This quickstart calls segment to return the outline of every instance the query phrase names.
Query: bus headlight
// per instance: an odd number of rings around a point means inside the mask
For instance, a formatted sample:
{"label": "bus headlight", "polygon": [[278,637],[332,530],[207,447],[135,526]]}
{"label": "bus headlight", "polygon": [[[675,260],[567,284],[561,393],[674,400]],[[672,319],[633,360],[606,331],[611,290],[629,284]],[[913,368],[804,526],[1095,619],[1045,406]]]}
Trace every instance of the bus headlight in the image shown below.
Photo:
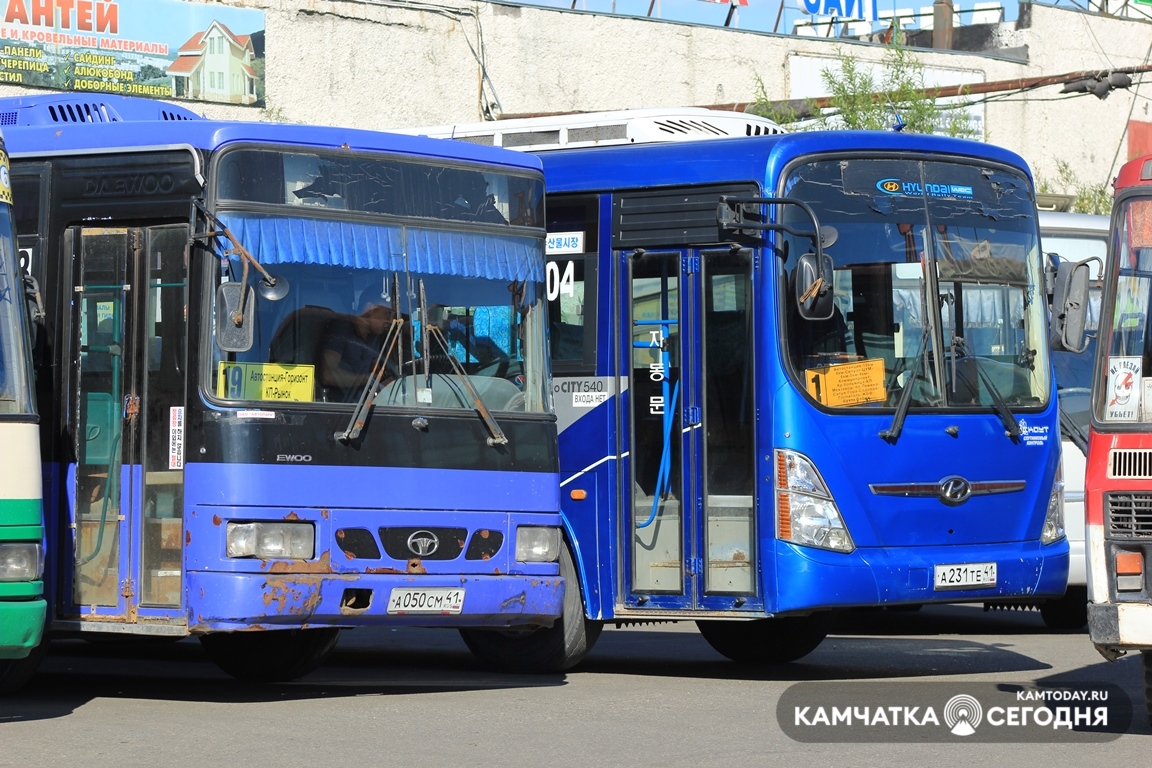
{"label": "bus headlight", "polygon": [[531,526],[518,526],[516,537],[516,560],[520,562],[554,562],[559,559],[561,540],[559,528],[553,527]]}
{"label": "bus headlight", "polygon": [[226,532],[227,556],[231,558],[255,557],[261,559],[288,559],[311,560],[315,550],[315,535],[314,524],[307,522],[250,522],[248,523],[228,523]]}
{"label": "bus headlight", "polygon": [[841,552],[852,552],[855,546],[835,502],[820,475],[810,460],[801,454],[786,450],[777,450],[775,454],[776,462],[776,502],[778,538],[798,544]]}
{"label": "bus headlight", "polygon": [[42,578],[44,565],[43,551],[40,543],[36,542],[0,543],[0,582],[12,582],[35,581]]}
{"label": "bus headlight", "polygon": [[1050,544],[1065,538],[1064,517],[1064,487],[1062,466],[1058,465],[1054,483],[1050,496],[1040,538],[1042,544]]}

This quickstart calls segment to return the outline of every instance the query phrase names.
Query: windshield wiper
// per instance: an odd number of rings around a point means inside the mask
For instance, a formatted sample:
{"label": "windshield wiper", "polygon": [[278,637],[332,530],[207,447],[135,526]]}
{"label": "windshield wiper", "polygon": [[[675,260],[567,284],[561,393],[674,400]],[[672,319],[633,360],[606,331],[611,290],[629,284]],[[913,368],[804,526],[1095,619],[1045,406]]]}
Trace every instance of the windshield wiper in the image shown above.
{"label": "windshield wiper", "polygon": [[[397,346],[404,321],[399,314],[399,286],[398,277],[393,274],[393,295],[394,314],[388,330],[382,343],[376,360],[368,376],[348,426],[344,431],[334,433],[334,438],[341,443],[347,443],[358,438],[364,427],[371,408],[381,388],[393,347]],[[401,347],[397,354],[401,372],[403,369],[403,355]]]}
{"label": "windshield wiper", "polygon": [[[424,283],[421,278],[419,285],[422,329],[426,335],[435,338],[444,353],[454,372],[472,400],[474,407],[491,434],[487,441],[489,446],[506,445],[509,441],[482,401],[469,376],[452,350],[441,329],[427,321]],[[430,384],[430,375],[428,367],[429,353],[428,345],[424,344],[426,386]]]}
{"label": "windshield wiper", "polygon": [[901,392],[900,399],[898,400],[893,420],[889,428],[878,433],[881,438],[891,443],[895,444],[899,437],[909,409],[912,397],[912,391],[923,364],[924,355],[930,332],[929,326],[925,324],[912,368],[908,370],[909,376]]}
{"label": "windshield wiper", "polygon": [[[1007,436],[1015,442],[1019,441],[1020,429],[1011,410],[988,373],[981,365],[982,359],[970,352],[963,337],[953,336],[953,359],[970,359],[974,361],[974,366],[980,379],[988,390],[993,402],[993,406],[1005,430]],[[955,387],[955,377],[953,381]]]}
{"label": "windshield wiper", "polygon": [[347,428],[343,431],[334,433],[334,439],[345,444],[356,439],[362,431],[374,401],[382,386],[384,376],[387,369],[387,362],[391,355],[392,349],[396,346],[404,320],[397,317],[392,320],[381,347],[376,361],[369,375]]}

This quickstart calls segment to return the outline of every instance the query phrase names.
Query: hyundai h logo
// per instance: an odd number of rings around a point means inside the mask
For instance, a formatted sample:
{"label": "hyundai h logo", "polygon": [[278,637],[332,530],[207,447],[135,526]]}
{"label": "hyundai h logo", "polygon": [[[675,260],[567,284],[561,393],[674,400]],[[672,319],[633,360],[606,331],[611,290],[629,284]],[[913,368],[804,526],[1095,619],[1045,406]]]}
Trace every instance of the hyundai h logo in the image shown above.
{"label": "hyundai h logo", "polygon": [[439,541],[437,536],[430,531],[424,530],[419,530],[412,533],[407,540],[407,547],[413,554],[423,557],[429,556],[436,552],[439,546]]}
{"label": "hyundai h logo", "polygon": [[1025,489],[1027,483],[1023,480],[1006,480],[970,481],[965,478],[953,475],[934,482],[915,482],[873,483],[868,486],[873,494],[881,496],[894,496],[910,498],[920,497],[925,498],[934,497],[943,504],[950,506],[963,505],[970,497],[1019,492]]}
{"label": "hyundai h logo", "polygon": [[944,504],[955,506],[964,503],[972,494],[972,485],[964,478],[957,476],[950,476],[941,480],[939,484],[938,497]]}

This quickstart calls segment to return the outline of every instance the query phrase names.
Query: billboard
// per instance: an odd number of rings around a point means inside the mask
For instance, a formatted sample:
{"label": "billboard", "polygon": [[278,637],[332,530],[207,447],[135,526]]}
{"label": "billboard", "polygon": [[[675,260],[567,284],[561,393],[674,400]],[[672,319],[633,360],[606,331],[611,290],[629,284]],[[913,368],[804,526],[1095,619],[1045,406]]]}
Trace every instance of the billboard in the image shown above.
{"label": "billboard", "polygon": [[264,39],[265,19],[263,11],[172,0],[0,0],[0,82],[61,90],[260,106],[264,105]]}

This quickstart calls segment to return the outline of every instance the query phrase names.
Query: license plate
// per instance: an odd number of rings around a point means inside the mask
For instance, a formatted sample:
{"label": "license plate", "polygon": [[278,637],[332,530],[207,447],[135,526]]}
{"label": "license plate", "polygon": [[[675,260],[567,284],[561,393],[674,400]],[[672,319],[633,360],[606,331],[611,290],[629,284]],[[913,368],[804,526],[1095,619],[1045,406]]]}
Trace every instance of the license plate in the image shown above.
{"label": "license plate", "polygon": [[987,587],[992,587],[996,585],[997,577],[997,565],[993,562],[988,563],[969,563],[946,565],[934,565],[934,590],[946,590]]}
{"label": "license plate", "polygon": [[462,612],[465,590],[458,588],[395,588],[391,591],[387,609],[388,614],[458,614]]}

